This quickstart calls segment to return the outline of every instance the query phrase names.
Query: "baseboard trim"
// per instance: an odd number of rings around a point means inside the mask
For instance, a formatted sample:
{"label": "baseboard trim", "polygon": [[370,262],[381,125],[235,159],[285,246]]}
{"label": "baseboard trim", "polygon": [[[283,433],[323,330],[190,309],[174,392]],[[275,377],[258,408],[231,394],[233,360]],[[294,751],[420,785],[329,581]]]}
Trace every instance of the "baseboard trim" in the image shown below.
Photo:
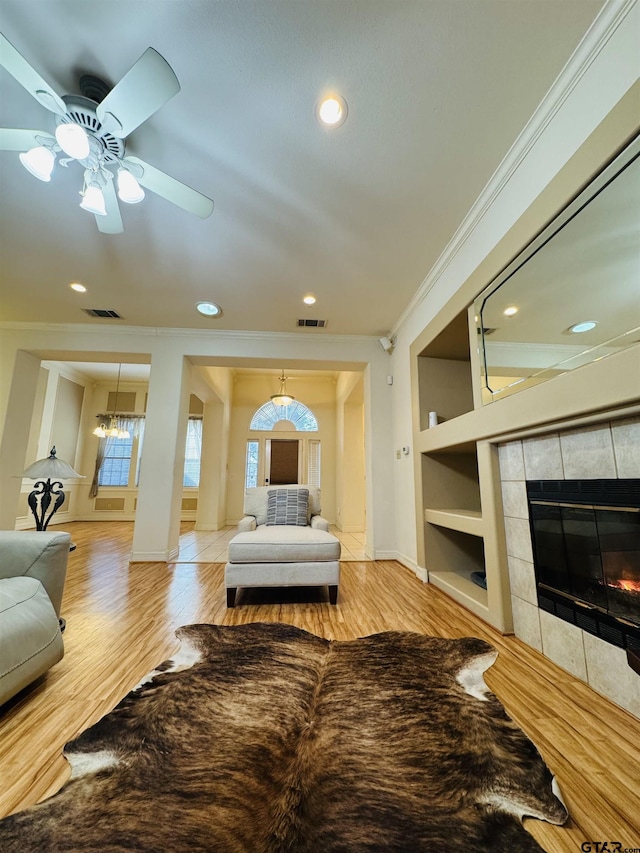
{"label": "baseboard trim", "polygon": [[168,550],[147,552],[132,551],[129,558],[129,563],[146,562],[162,562],[167,563],[175,561],[179,554],[179,546]]}
{"label": "baseboard trim", "polygon": [[426,569],[418,565],[414,560],[403,554],[397,552],[396,558],[398,561],[408,568],[423,582],[428,583],[428,574]]}

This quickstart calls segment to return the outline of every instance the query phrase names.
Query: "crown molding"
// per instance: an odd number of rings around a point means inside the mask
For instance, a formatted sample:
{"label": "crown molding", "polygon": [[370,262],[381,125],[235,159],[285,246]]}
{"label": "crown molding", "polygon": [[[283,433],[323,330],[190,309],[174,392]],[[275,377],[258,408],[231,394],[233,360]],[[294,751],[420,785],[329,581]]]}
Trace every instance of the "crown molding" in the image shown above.
{"label": "crown molding", "polygon": [[271,341],[278,340],[292,342],[308,341],[315,338],[325,343],[342,343],[367,344],[378,343],[378,337],[374,335],[342,335],[310,332],[278,332],[214,329],[172,328],[99,324],[59,324],[49,323],[0,321],[0,331],[27,331],[81,334],[86,333],[98,334],[105,333],[147,337],[198,338],[204,337],[243,341],[254,341],[258,340]]}
{"label": "crown molding", "polygon": [[235,330],[224,330],[164,328],[157,328],[155,333],[159,336],[178,337],[193,337],[212,336],[224,338],[230,340],[279,340],[293,342],[316,340],[331,343],[370,343],[378,341],[378,337],[373,335],[329,334],[322,332],[282,332]]}
{"label": "crown molding", "polygon": [[152,327],[99,324],[57,323],[43,323],[31,321],[1,321],[0,326],[0,331],[26,331],[68,333],[101,333],[105,332],[121,334],[155,336],[157,335],[157,329]]}
{"label": "crown molding", "polygon": [[390,335],[397,335],[407,321],[418,308],[456,257],[464,248],[473,233],[498,198],[560,109],[624,20],[637,4],[639,0],[609,0],[603,7],[539,105],[513,144],[426,277],[392,328]]}

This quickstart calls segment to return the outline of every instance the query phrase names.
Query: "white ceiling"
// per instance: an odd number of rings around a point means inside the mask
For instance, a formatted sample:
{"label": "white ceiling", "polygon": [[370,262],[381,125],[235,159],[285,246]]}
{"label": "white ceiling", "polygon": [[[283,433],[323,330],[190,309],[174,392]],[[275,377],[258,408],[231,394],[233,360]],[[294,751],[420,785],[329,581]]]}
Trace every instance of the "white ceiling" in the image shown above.
{"label": "white ceiling", "polygon": [[[23,169],[14,152],[0,152],[2,189],[0,229],[0,320],[24,322],[103,323],[85,316],[81,308],[113,308],[124,317],[113,324],[295,332],[298,316],[327,319],[327,333],[385,335],[402,312],[595,17],[602,0],[236,0],[161,2],[154,0],[27,0],[2,0],[2,32],[59,94],[77,93],[80,74],[92,73],[115,85],[149,45],[161,53],[174,69],[183,90],[128,137],[127,150],[214,199],[215,211],[203,221],[149,192],[141,205],[121,205],[125,231],[118,236],[98,233],[93,216],[78,208],[81,167],[56,168],[50,185],[36,180]],[[53,117],[0,67],[0,126],[54,130]],[[333,131],[322,129],[314,118],[314,106],[321,93],[335,87],[350,105],[347,123]],[[223,317],[207,321],[194,312],[195,301],[210,298],[222,305]],[[88,287],[87,295],[72,293],[67,284],[78,279]],[[307,291],[317,295],[317,305],[309,309],[300,301]]]}

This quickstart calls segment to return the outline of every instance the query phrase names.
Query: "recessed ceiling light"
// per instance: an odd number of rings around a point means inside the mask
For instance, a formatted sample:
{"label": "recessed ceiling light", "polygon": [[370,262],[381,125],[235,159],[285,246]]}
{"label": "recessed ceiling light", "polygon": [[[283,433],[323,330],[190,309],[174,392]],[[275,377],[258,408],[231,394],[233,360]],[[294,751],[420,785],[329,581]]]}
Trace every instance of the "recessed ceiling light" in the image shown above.
{"label": "recessed ceiling light", "polygon": [[518,311],[519,309],[515,306],[510,306],[503,311],[504,316],[511,316],[515,315]]}
{"label": "recessed ceiling light", "polygon": [[86,292],[87,288],[83,285],[82,284],[77,282],[74,282],[69,285],[71,289],[77,292],[83,293]]}
{"label": "recessed ceiling light", "polygon": [[308,305],[312,305],[316,303],[316,297],[310,294],[308,295],[307,295],[303,298],[303,302]]}
{"label": "recessed ceiling light", "polygon": [[217,316],[221,314],[221,308],[216,304],[212,302],[207,301],[205,302],[200,302],[196,304],[196,308],[199,313],[205,316],[209,317],[213,317]]}
{"label": "recessed ceiling light", "polygon": [[596,321],[583,321],[573,325],[569,327],[569,331],[573,333],[581,333],[589,331],[596,327],[597,323]]}
{"label": "recessed ceiling light", "polygon": [[348,110],[346,101],[339,95],[333,94],[322,99],[318,104],[316,110],[316,114],[319,121],[328,127],[335,128],[343,124],[347,118]]}

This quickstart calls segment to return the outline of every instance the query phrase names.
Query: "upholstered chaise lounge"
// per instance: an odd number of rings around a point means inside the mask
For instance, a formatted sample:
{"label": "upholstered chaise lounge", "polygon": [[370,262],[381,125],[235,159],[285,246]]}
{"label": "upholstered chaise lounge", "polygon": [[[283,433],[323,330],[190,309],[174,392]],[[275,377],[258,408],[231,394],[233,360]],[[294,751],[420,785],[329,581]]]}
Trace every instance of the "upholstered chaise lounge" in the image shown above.
{"label": "upholstered chaise lounge", "polygon": [[328,586],[331,605],[337,603],[339,573],[340,541],[328,531],[329,524],[320,514],[320,489],[306,486],[268,486],[251,488],[245,491],[244,516],[238,524],[238,534],[229,542],[225,578],[228,607],[234,607],[237,588],[245,587],[273,587]]}

